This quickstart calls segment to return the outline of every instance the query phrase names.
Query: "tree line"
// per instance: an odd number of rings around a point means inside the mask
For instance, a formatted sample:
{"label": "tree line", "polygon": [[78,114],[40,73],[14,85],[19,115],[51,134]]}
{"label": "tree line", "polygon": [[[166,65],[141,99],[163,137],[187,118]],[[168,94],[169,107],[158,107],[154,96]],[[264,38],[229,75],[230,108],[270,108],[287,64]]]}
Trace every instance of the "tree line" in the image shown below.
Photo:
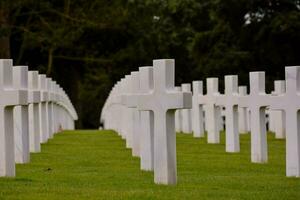
{"label": "tree line", "polygon": [[51,75],[57,82],[63,86],[77,109],[80,118],[77,125],[80,128],[94,128],[98,126],[101,108],[113,84],[127,73],[134,70],[143,65],[151,65],[153,59],[162,58],[176,58],[176,78],[177,84],[194,80],[200,80],[210,76],[219,77],[221,89],[223,88],[223,76],[227,74],[239,74],[239,84],[248,84],[248,71],[263,70],[267,73],[267,88],[269,92],[272,88],[272,80],[284,78],[284,66],[300,64],[300,0],[139,0],[44,0],[40,1],[32,0],[0,0],[0,58],[14,58],[14,65],[29,65],[30,69]]}

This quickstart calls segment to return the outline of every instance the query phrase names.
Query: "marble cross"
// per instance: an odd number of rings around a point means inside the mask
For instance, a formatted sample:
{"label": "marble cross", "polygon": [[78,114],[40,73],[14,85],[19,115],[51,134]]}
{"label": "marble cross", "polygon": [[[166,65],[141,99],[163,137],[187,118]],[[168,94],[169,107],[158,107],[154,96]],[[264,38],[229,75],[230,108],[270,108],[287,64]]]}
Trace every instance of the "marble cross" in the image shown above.
{"label": "marble cross", "polygon": [[[141,169],[147,171],[152,171],[154,167],[154,116],[152,111],[148,111],[141,110],[140,113],[141,130],[140,135],[140,144]],[[140,78],[140,91],[143,95],[143,93],[149,93],[152,89],[153,91],[153,69],[152,65],[151,67],[145,66],[147,67],[141,67],[139,68]]]}
{"label": "marble cross", "polygon": [[[175,112],[175,131],[178,132],[182,132],[182,109],[177,109]],[[181,86],[177,86],[176,88],[175,86],[175,91],[180,92],[181,90]]]}
{"label": "marble cross", "polygon": [[251,161],[255,163],[264,163],[268,161],[267,146],[267,141],[265,111],[266,107],[270,105],[270,98],[265,92],[265,72],[250,72],[250,94],[246,96],[240,96],[239,102],[241,107],[248,107],[251,113],[250,118],[251,116]]}
{"label": "marble cross", "polygon": [[[244,134],[248,132],[249,129],[248,128],[249,124],[248,123],[249,120],[247,119],[249,118],[247,108],[245,107],[240,107],[239,105],[238,110],[238,121],[239,132],[240,134]],[[239,86],[239,96],[246,96],[247,94],[247,86]]]}
{"label": "marble cross", "polygon": [[38,82],[39,84],[39,89],[41,92],[41,102],[39,103],[39,107],[40,125],[40,142],[43,143],[47,142],[48,138],[49,138],[48,133],[48,125],[47,120],[48,116],[47,111],[47,104],[48,98],[46,90],[46,75],[40,75],[38,76],[39,80]]}
{"label": "marble cross", "polygon": [[[128,115],[127,117],[127,112],[128,114],[127,107],[123,105],[121,107],[121,135],[122,139],[125,139],[126,140],[127,131],[126,127],[127,129],[128,120],[127,122]],[[126,89],[125,80],[125,78],[122,78],[120,84],[120,95],[123,95]]]}
{"label": "marble cross", "polygon": [[[185,133],[192,133],[192,121],[191,117],[192,117],[191,113],[191,109],[183,109],[181,110],[182,118],[182,132]],[[191,84],[187,83],[181,85],[182,91],[183,92],[191,92]]]}
{"label": "marble cross", "polygon": [[135,95],[131,96],[128,96],[129,100],[127,103],[128,106],[133,108],[133,143],[132,152],[133,156],[140,156],[140,136],[141,132],[140,127],[140,113],[138,109],[137,108],[137,96],[135,96],[139,93],[140,85],[139,72],[133,72],[131,73],[132,79],[131,86],[133,94]]}
{"label": "marble cross", "polygon": [[129,80],[130,93],[124,95],[123,102],[130,110],[132,119],[131,121],[132,131],[132,155],[135,156],[140,156],[140,113],[138,109],[137,108],[138,96],[140,88],[140,83],[139,72],[135,71],[136,72],[132,72]]}
{"label": "marble cross", "polygon": [[[25,104],[18,105],[14,107],[13,113],[14,127],[14,131],[15,153],[15,162],[20,164],[24,163],[28,163],[30,160],[29,142],[28,113],[28,103],[26,100]],[[13,88],[16,90],[23,91],[27,96],[28,84],[28,67],[26,66],[14,66],[13,69]]]}
{"label": "marble cross", "polygon": [[13,177],[15,176],[15,156],[14,133],[13,110],[14,106],[19,105],[23,105],[27,103],[27,92],[23,90],[13,90],[13,83],[12,60],[6,59],[0,59],[0,177],[4,176]]}
{"label": "marble cross", "polygon": [[176,139],[174,113],[176,109],[191,108],[192,100],[192,95],[188,92],[177,92],[174,88],[175,66],[174,68],[175,63],[173,59],[165,59],[161,60],[153,60],[153,70],[154,88],[146,94],[142,94],[138,99],[138,110],[152,111],[154,114],[154,182],[158,184],[176,184],[177,180],[176,153]]}
{"label": "marble cross", "polygon": [[217,96],[216,103],[216,105],[223,106],[225,107],[225,113],[226,133],[226,152],[239,152],[240,150],[239,136],[238,129],[238,104],[239,100],[238,89],[238,76],[234,75],[227,75],[229,76],[225,76],[225,93],[226,94]]}
{"label": "marble cross", "polygon": [[51,100],[52,98],[54,103],[53,106],[53,132],[56,133],[59,131],[58,120],[58,111],[59,107],[57,103],[58,102],[57,97],[57,85],[56,81],[52,81],[52,95]]}
{"label": "marble cross", "polygon": [[[272,110],[273,129],[273,130],[275,133],[275,138],[280,139],[282,139],[286,137],[286,133],[285,130],[286,128],[285,123],[286,125],[285,118],[285,112],[284,112],[281,110]],[[285,81],[283,80],[278,80],[274,81],[274,95],[284,95],[284,94],[286,91]]]}
{"label": "marble cross", "polygon": [[36,71],[29,71],[28,74],[28,97],[29,103],[28,107],[29,117],[29,140],[30,152],[40,152],[41,148],[40,147],[40,131],[39,126],[40,128],[39,109],[40,96],[40,92],[38,89],[38,72]]}
{"label": "marble cross", "polygon": [[192,126],[193,136],[196,137],[204,137],[204,126],[203,105],[198,103],[200,102],[197,100],[199,99],[199,95],[202,95],[203,97],[203,82],[201,81],[193,81],[192,85],[193,89],[193,95],[192,104],[193,102],[192,109]]}
{"label": "marble cross", "polygon": [[199,104],[204,105],[205,109],[205,125],[207,130],[208,138],[207,136],[208,143],[220,143],[220,135],[219,128],[220,130],[219,124],[220,119],[218,113],[218,109],[216,105],[216,98],[219,94],[218,89],[218,78],[207,78],[206,83],[207,81],[207,94],[205,95],[199,95]]}
{"label": "marble cross", "polygon": [[50,78],[46,78],[46,89],[48,93],[48,98],[49,96],[48,100],[47,109],[46,107],[48,115],[48,116],[47,120],[48,118],[48,130],[49,138],[53,138],[54,133],[53,122],[53,102],[51,98],[52,83],[52,79]]}
{"label": "marble cross", "polygon": [[286,123],[286,175],[290,177],[300,177],[300,117],[300,111],[299,113],[300,107],[300,66],[294,66],[292,67],[286,67],[285,69],[286,89],[286,93],[282,94],[272,97],[272,102],[271,109],[276,109],[285,111]]}
{"label": "marble cross", "polygon": [[[128,148],[132,148],[133,143],[132,139],[133,129],[132,121],[133,117],[133,108],[131,108],[127,107],[126,102],[126,97],[124,101],[123,99],[123,103],[127,108],[127,118],[126,137],[126,147]],[[124,95],[129,94],[127,93],[132,93],[131,90],[131,75],[127,75],[125,76],[124,87]]]}

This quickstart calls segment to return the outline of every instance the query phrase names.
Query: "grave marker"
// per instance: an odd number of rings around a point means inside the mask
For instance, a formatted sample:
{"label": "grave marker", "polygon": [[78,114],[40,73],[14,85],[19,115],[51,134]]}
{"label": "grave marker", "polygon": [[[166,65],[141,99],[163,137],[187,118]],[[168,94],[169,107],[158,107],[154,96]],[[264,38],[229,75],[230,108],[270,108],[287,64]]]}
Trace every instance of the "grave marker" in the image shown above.
{"label": "grave marker", "polygon": [[123,101],[126,106],[130,109],[131,113],[132,121],[131,119],[132,133],[132,155],[135,156],[140,156],[140,113],[138,109],[137,108],[138,97],[140,85],[139,74],[139,72],[132,72],[129,81],[129,85],[130,91],[128,94],[124,95]]}
{"label": "grave marker", "polygon": [[226,133],[226,152],[239,152],[240,150],[239,136],[238,129],[238,104],[239,100],[238,89],[238,76],[232,75],[228,76],[225,76],[225,93],[226,94],[217,96],[216,104],[220,106],[224,106],[225,108],[225,113]]}
{"label": "grave marker", "polygon": [[12,64],[12,60],[8,59],[1,59],[0,62],[0,177],[2,176],[15,177],[15,154],[14,147],[15,149],[14,140],[14,135],[13,112],[13,107],[17,105],[22,105],[27,103],[27,92],[22,90],[17,91],[13,89],[13,81]]}
{"label": "grave marker", "polygon": [[177,180],[176,155],[176,143],[175,122],[174,117],[175,109],[184,108],[191,108],[191,93],[181,92],[176,92],[174,88],[174,79],[175,73],[174,64],[174,60],[168,59],[164,60],[153,60],[153,67],[154,89],[149,93],[141,95],[138,101],[138,109],[140,110],[153,111],[154,115],[154,182],[160,184],[176,184]]}
{"label": "grave marker", "polygon": [[193,95],[192,104],[193,102],[192,109],[192,128],[194,137],[204,137],[204,126],[203,105],[198,103],[200,102],[197,100],[199,99],[199,95],[203,96],[203,82],[201,81],[193,81],[192,85],[193,87]]}
{"label": "grave marker", "polygon": [[48,133],[48,125],[47,120],[48,116],[47,109],[47,104],[48,98],[46,90],[46,75],[39,75],[39,89],[41,93],[41,102],[39,103],[39,107],[40,125],[40,142],[43,143],[47,142],[48,138],[49,138]]}
{"label": "grave marker", "polygon": [[[141,169],[144,170],[148,171],[152,171],[154,167],[154,116],[152,111],[142,111],[144,110],[140,111],[141,121],[141,141],[140,139],[141,145]],[[140,74],[140,91],[143,95],[143,93],[149,93],[152,89],[153,91],[153,67],[141,67],[139,68]]]}
{"label": "grave marker", "polygon": [[285,69],[286,93],[276,96],[272,97],[272,103],[271,108],[285,111],[286,123],[286,175],[290,177],[300,177],[300,111],[299,113],[300,105],[300,87],[299,89],[300,83],[300,66],[295,66],[291,67],[286,67]]}
{"label": "grave marker", "polygon": [[54,133],[53,126],[53,101],[51,93],[52,87],[52,83],[51,85],[52,81],[51,78],[46,78],[46,89],[48,93],[48,101],[47,106],[46,110],[47,109],[48,116],[47,120],[48,118],[48,130],[49,138],[53,138]]}
{"label": "grave marker", "polygon": [[205,108],[205,124],[207,131],[208,137],[207,135],[208,143],[220,143],[220,135],[219,128],[220,130],[219,123],[219,118],[217,106],[215,105],[216,101],[216,96],[220,95],[219,94],[218,89],[218,78],[207,78],[206,83],[207,81],[207,94],[202,96],[201,94],[199,97],[199,104],[204,104]]}
{"label": "grave marker", "polygon": [[40,128],[39,130],[40,125],[39,112],[40,92],[38,89],[38,72],[36,71],[29,71],[28,74],[28,95],[29,103],[28,107],[29,117],[29,140],[30,152],[40,152]]}
{"label": "grave marker", "polygon": [[[285,130],[286,128],[285,123],[286,125],[285,118],[285,112],[284,112],[281,110],[272,110],[273,117],[274,130],[275,134],[275,138],[282,139],[286,137],[286,133]],[[278,80],[274,82],[274,95],[284,95],[286,91],[285,81],[281,80]]]}
{"label": "grave marker", "polygon": [[[192,133],[192,124],[191,113],[191,109],[183,109],[181,110],[182,120],[182,129],[183,133]],[[191,92],[191,84],[185,83],[187,84],[183,84],[181,85],[182,91],[183,92]]]}
{"label": "grave marker", "polygon": [[270,98],[265,92],[265,72],[250,72],[250,94],[246,96],[240,96],[240,106],[249,108],[251,113],[250,118],[251,116],[251,161],[255,163],[262,163],[267,162],[268,158],[267,151],[267,143],[265,111],[266,107],[270,105]]}
{"label": "grave marker", "polygon": [[[248,112],[246,107],[240,107],[239,105],[238,110],[239,127],[239,132],[240,134],[244,134],[248,132],[249,128],[248,129],[249,124],[248,123],[249,119]],[[246,96],[247,94],[247,86],[239,86],[239,96]]]}
{"label": "grave marker", "polygon": [[[15,154],[15,162],[18,163],[27,163],[30,161],[29,140],[29,130],[28,123],[29,125],[28,116],[28,106],[27,101],[20,105],[15,106],[13,111],[14,129]],[[13,67],[13,88],[17,91],[23,91],[23,93],[27,95],[28,85],[28,67],[26,66],[17,66]]]}
{"label": "grave marker", "polygon": [[[175,112],[175,131],[178,132],[182,132],[182,109],[177,109]],[[175,91],[180,92],[181,90],[181,86],[177,86],[176,88],[175,86]]]}

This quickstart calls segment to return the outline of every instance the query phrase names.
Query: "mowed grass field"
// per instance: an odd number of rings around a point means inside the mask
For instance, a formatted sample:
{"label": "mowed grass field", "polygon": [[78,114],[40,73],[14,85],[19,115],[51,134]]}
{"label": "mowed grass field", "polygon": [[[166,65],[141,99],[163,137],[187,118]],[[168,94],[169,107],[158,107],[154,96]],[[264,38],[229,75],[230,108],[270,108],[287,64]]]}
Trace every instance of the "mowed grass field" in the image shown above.
{"label": "mowed grass field", "polygon": [[140,199],[178,199],[182,200],[199,199],[278,199],[282,200],[291,199],[300,200],[300,179],[285,177],[285,141],[274,139],[274,135],[268,133],[269,162],[265,164],[254,164],[250,162],[250,135],[241,135],[241,153],[225,153],[224,134],[222,134],[222,144],[206,144],[206,138],[197,139],[187,134],[177,134],[177,146],[178,184],[174,186],[154,185],[152,172],[144,172],[139,169],[139,158],[131,157],[131,150],[125,148],[125,142],[114,131],[68,131],[58,134],[46,144],[42,144],[42,153],[31,154],[31,163],[16,166],[17,178],[0,178],[0,199],[20,199],[24,200],[43,199],[49,199],[53,200],[60,199]]}

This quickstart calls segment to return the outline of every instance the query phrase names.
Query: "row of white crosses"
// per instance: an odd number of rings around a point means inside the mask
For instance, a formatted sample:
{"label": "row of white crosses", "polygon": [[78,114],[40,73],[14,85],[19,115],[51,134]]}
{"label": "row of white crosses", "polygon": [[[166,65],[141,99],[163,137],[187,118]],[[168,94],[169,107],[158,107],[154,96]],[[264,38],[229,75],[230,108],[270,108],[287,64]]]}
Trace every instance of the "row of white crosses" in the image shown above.
{"label": "row of white crosses", "polygon": [[[218,93],[218,78],[210,78],[206,79],[207,93],[203,94],[203,81],[193,81],[192,108],[191,104],[191,84],[184,84],[180,87],[174,87],[174,60],[154,60],[153,67],[141,67],[138,72],[134,72],[119,81],[112,90],[102,110],[101,119],[105,129],[114,129],[126,139],[127,147],[132,148],[133,156],[141,156],[141,170],[154,170],[154,183],[171,184],[176,184],[176,146],[174,130],[176,121],[176,130],[183,132],[193,132],[195,137],[203,137],[206,129],[208,143],[220,143],[220,131],[223,125],[222,115],[225,115],[226,139],[226,152],[240,152],[239,133],[245,133],[251,130],[251,161],[255,163],[264,163],[268,161],[267,152],[266,121],[266,109],[269,109],[269,128],[276,133],[276,138],[283,138],[286,133],[286,175],[300,177],[300,125],[299,121],[300,97],[299,91],[300,83],[300,67],[286,67],[286,81],[275,81],[275,91],[270,95],[265,93],[265,72],[250,72],[250,94],[247,94],[247,86],[238,86],[238,77],[234,75],[225,76],[225,94]],[[182,109],[176,111],[175,120],[173,112],[177,109]]]}
{"label": "row of white crosses", "polygon": [[[240,152],[239,133],[251,132],[251,161],[255,163],[264,163],[268,161],[267,139],[266,128],[266,108],[269,115],[269,130],[275,132],[275,138],[286,138],[286,175],[300,177],[300,118],[299,112],[300,106],[300,67],[296,66],[294,67],[286,67],[286,81],[278,80],[274,82],[274,90],[271,95],[265,93],[265,72],[250,72],[250,93],[248,96],[246,86],[242,86],[238,87],[238,77],[233,75],[225,76],[225,90],[224,94],[220,94],[218,90],[218,78],[207,78],[207,94],[203,95],[203,81],[193,81],[193,96],[192,121],[191,129],[195,137],[204,137],[205,130],[207,130],[208,136],[208,143],[220,143],[220,122],[220,106],[225,107],[226,145],[226,152]],[[177,131],[182,132],[187,132],[182,128],[187,124],[184,115],[184,110],[178,110],[177,113],[178,120]],[[178,90],[182,89],[179,86]]]}
{"label": "row of white crosses", "polygon": [[64,90],[52,79],[40,74],[36,71],[28,71],[28,66],[13,66],[11,59],[0,59],[0,176],[15,177],[15,163],[28,163],[30,160],[30,152],[41,152],[40,144],[44,143],[56,133],[64,129],[74,129],[74,121],[77,120],[77,114],[72,104]]}
{"label": "row of white crosses", "polygon": [[176,184],[177,180],[176,153],[175,115],[175,109],[191,108],[192,100],[192,96],[191,92],[177,92],[174,86],[175,82],[175,64],[173,59],[166,59],[164,60],[153,60],[153,66],[140,67],[139,71],[133,72],[122,79],[114,86],[102,110],[101,119],[105,129],[114,129],[126,139],[126,147],[132,148],[132,155],[141,157],[141,170],[154,171],[154,182],[160,184]]}

